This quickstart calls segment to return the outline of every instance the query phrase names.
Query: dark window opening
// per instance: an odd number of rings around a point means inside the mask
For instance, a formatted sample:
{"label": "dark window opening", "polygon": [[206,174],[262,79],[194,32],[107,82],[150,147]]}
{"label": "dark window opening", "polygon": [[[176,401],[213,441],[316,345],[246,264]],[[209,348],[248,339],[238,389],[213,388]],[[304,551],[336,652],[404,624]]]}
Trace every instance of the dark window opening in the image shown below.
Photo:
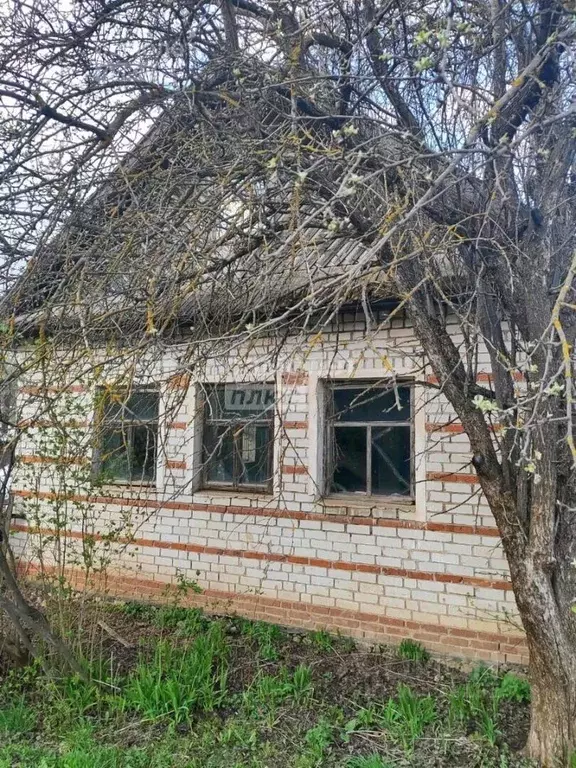
{"label": "dark window opening", "polygon": [[153,483],[156,477],[159,406],[159,392],[147,390],[129,392],[111,393],[104,393],[97,409],[98,423],[98,445],[95,457],[95,470],[102,480],[111,482],[134,483]]}
{"label": "dark window opening", "polygon": [[330,390],[328,408],[328,492],[336,494],[362,494],[368,496],[411,496],[413,491],[412,408],[412,392],[409,386],[398,384],[395,388],[355,383],[351,384],[333,384]]}
{"label": "dark window opening", "polygon": [[274,386],[269,384],[225,384],[207,386],[205,400],[203,442],[204,486],[251,490],[270,490],[272,483],[273,448]]}

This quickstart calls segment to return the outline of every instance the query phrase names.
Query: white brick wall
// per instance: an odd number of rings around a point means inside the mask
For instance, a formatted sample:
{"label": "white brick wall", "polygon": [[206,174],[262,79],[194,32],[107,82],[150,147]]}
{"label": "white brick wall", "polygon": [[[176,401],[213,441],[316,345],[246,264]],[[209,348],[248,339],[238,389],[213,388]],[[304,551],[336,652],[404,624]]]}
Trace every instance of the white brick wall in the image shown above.
{"label": "white brick wall", "polygon": [[[54,527],[55,505],[65,530],[90,530],[102,536],[116,530],[122,538],[148,539],[148,544],[113,542],[108,555],[114,564],[159,581],[170,581],[180,572],[205,588],[221,592],[250,590],[280,599],[365,612],[433,624],[467,628],[503,629],[506,613],[516,613],[511,591],[492,587],[507,581],[507,568],[498,537],[473,533],[471,526],[494,528],[494,520],[475,482],[462,482],[460,478],[430,479],[430,473],[473,475],[466,435],[445,431],[430,431],[430,423],[440,427],[455,421],[454,413],[442,394],[426,387],[427,374],[411,329],[401,317],[367,335],[361,318],[351,315],[313,339],[294,338],[285,346],[276,368],[272,342],[237,351],[226,359],[209,362],[194,375],[202,382],[277,380],[278,410],[273,494],[233,494],[199,489],[201,420],[197,417],[196,384],[180,390],[168,387],[170,376],[179,369],[177,346],[162,359],[146,361],[146,380],[161,383],[164,418],[156,486],[141,493],[142,507],[121,504],[117,499],[134,497],[134,488],[110,486],[97,492],[116,501],[88,506],[84,501],[57,502],[33,496],[64,491],[82,496],[89,488],[89,466],[74,468],[79,479],[72,483],[50,463],[22,463],[15,483],[17,513],[26,515],[28,525]],[[323,499],[323,433],[321,397],[325,378],[379,379],[392,373],[415,378],[418,385],[415,421],[416,465],[416,494],[413,504],[349,499]],[[87,391],[49,396],[59,402],[64,415],[74,402],[75,416],[84,426],[68,429],[70,447],[89,459],[94,388],[91,376],[78,373],[78,364],[62,374],[85,386]],[[44,451],[51,429],[33,425],[48,418],[45,396],[21,392],[20,419],[32,422],[17,448],[23,460]],[[24,555],[36,535],[20,532],[14,536],[15,548]],[[78,538],[67,540],[68,559],[82,546]],[[58,563],[58,555],[49,542],[44,557]],[[390,526],[361,524],[350,518],[389,522]],[[36,386],[39,382],[32,374],[22,387]],[[305,467],[304,473],[286,472],[288,466]],[[480,353],[481,364],[488,371],[488,360]],[[353,569],[357,566],[372,567],[372,572]],[[419,524],[420,528],[401,527],[409,523]],[[290,519],[289,514],[303,515],[302,519]],[[168,542],[181,548],[163,548]]]}

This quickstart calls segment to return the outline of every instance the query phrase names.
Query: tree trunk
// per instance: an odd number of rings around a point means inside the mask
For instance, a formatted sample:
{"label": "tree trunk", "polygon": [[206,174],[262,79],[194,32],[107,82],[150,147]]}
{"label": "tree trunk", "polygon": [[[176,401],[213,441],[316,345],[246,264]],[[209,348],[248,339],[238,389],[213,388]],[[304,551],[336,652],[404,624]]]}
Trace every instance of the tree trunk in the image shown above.
{"label": "tree trunk", "polygon": [[[576,518],[572,510],[576,509],[576,490],[571,487],[573,475],[571,455],[559,467],[557,447],[560,436],[554,421],[537,414],[541,422],[535,442],[546,462],[539,462],[543,476],[539,484],[531,483],[530,498],[517,493],[515,455],[498,455],[484,417],[474,405],[469,381],[460,354],[424,290],[414,290],[414,285],[425,285],[425,276],[420,266],[409,260],[401,260],[396,267],[396,279],[399,295],[409,296],[408,308],[415,331],[444,393],[454,408],[470,441],[471,451],[483,492],[497,523],[508,563],[517,604],[528,642],[532,688],[532,716],[528,747],[529,754],[545,768],[568,766],[576,747],[576,617],[570,608],[575,598]],[[500,383],[500,403],[511,397]],[[558,477],[561,468],[566,477],[559,486]],[[539,329],[534,338],[544,337]],[[547,361],[542,361],[540,370],[544,370]]]}
{"label": "tree trunk", "polygon": [[541,638],[536,645],[529,637],[530,661],[530,674],[532,693],[531,716],[531,724],[527,747],[529,756],[537,761],[545,768],[554,768],[571,765],[570,760],[576,753],[576,649],[572,648],[567,651],[562,641],[553,647],[542,647]]}

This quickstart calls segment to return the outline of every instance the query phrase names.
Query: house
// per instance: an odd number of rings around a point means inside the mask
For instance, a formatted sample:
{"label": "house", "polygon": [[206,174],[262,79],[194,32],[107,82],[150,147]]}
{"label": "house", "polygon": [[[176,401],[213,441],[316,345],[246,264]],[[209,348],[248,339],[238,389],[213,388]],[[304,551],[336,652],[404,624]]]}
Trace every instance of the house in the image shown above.
{"label": "house", "polygon": [[[400,301],[391,298],[368,250],[315,222],[297,242],[288,226],[272,233],[269,194],[263,195],[257,224],[228,199],[223,209],[256,243],[244,253],[226,239],[210,250],[217,237],[216,207],[205,204],[212,180],[196,167],[197,180],[209,179],[192,197],[178,223],[147,189],[129,185],[130,199],[118,214],[121,196],[116,186],[97,199],[89,216],[98,235],[87,235],[84,221],[60,235],[57,252],[74,253],[77,266],[59,281],[37,280],[39,301],[26,304],[18,322],[48,346],[19,380],[17,469],[14,481],[13,545],[22,567],[45,578],[56,576],[75,586],[130,598],[164,599],[169,585],[189,603],[298,627],[323,628],[381,643],[412,637],[436,652],[508,662],[525,661],[526,650],[496,524],[480,492],[465,433],[428,367]],[[475,360],[476,381],[489,386],[491,363],[480,343]],[[144,177],[168,172],[173,190],[175,168],[153,167]],[[185,248],[189,255],[175,270],[175,256]],[[455,339],[462,329],[446,317]],[[353,274],[344,291],[340,276]]]}

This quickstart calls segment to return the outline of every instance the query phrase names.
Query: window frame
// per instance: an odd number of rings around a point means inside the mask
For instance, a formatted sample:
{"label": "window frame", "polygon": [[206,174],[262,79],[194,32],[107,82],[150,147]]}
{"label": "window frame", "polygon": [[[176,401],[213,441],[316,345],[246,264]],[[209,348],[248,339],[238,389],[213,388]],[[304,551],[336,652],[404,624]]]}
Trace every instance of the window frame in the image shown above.
{"label": "window frame", "polygon": [[133,449],[133,426],[145,426],[151,424],[156,426],[156,432],[154,448],[153,477],[149,479],[115,478],[106,478],[105,485],[124,486],[157,487],[159,472],[160,413],[161,409],[161,395],[158,387],[144,385],[118,390],[118,394],[125,398],[122,402],[126,402],[131,396],[142,393],[158,395],[158,413],[155,419],[127,420],[108,420],[105,415],[106,405],[105,397],[106,388],[100,386],[97,390],[105,396],[101,404],[97,404],[95,410],[96,442],[93,454],[92,469],[93,476],[100,476],[103,470],[102,444],[105,431],[114,431],[116,425],[120,425],[122,430],[128,429],[130,433],[130,444]]}
{"label": "window frame", "polygon": [[[238,382],[204,383],[201,388],[201,407],[199,411],[201,415],[201,443],[200,448],[202,469],[201,474],[201,490],[209,491],[213,490],[240,493],[256,493],[269,495],[273,492],[274,474],[275,430],[276,395],[277,395],[275,382]],[[236,438],[233,438],[235,447],[233,454],[233,472],[234,478],[231,483],[209,480],[208,475],[210,460],[206,457],[205,446],[206,426],[239,426],[254,425],[255,427],[265,425],[270,427],[271,438],[268,445],[268,465],[270,469],[270,476],[265,484],[256,484],[240,483],[235,480],[240,474],[238,470],[238,452],[236,448]],[[258,384],[271,387],[274,392],[274,403],[268,418],[248,419],[225,419],[207,418],[210,388],[232,386],[236,384]]]}
{"label": "window frame", "polygon": [[[342,499],[364,499],[413,504],[416,498],[415,475],[416,470],[415,453],[415,390],[414,381],[409,379],[396,379],[394,383],[396,387],[403,387],[409,389],[410,420],[406,421],[375,420],[371,421],[361,420],[335,424],[334,419],[334,390],[348,389],[385,390],[392,391],[393,387],[387,388],[381,383],[384,379],[336,379],[327,381],[327,395],[324,411],[325,424],[324,433],[324,459],[323,464],[324,478],[324,497]],[[396,494],[375,494],[371,492],[372,480],[372,428],[389,427],[409,427],[410,463],[410,492],[404,495]],[[332,487],[335,465],[335,430],[350,427],[366,427],[366,491],[333,491]]]}

